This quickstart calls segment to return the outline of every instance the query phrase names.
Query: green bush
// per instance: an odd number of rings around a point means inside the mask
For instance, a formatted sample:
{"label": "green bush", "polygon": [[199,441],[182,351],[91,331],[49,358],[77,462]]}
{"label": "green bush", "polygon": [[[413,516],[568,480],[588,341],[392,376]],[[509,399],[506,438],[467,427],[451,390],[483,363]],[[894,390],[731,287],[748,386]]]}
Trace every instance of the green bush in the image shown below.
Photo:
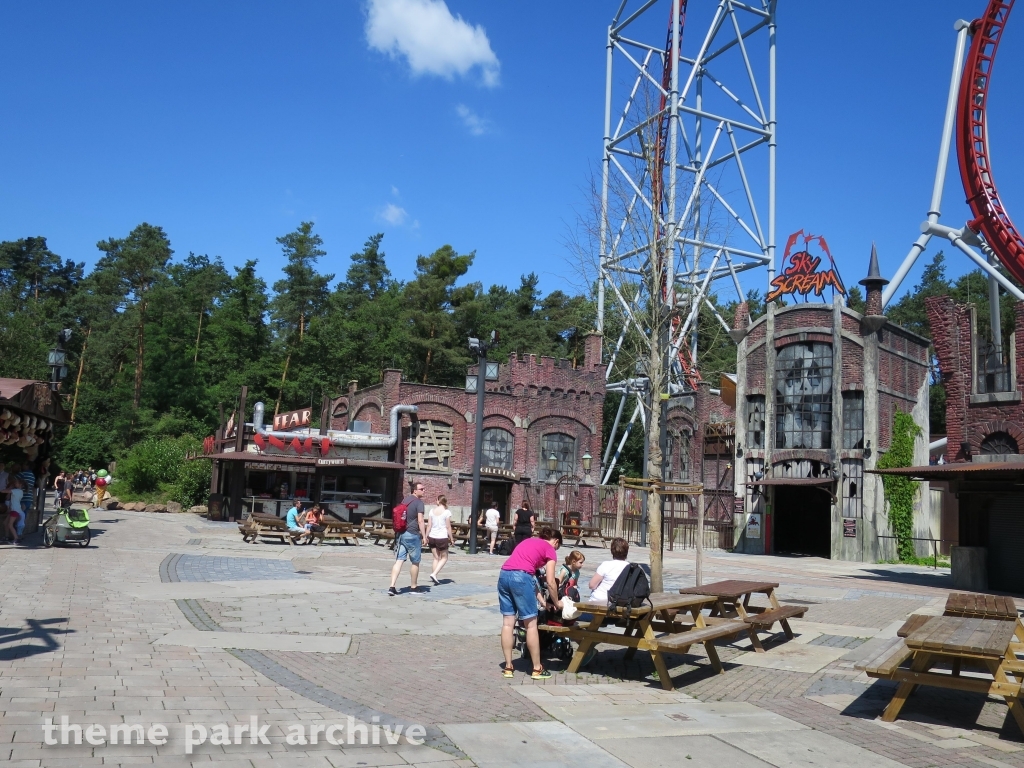
{"label": "green bush", "polygon": [[116,475],[116,488],[124,487],[131,496],[147,495],[159,491],[186,507],[207,503],[211,473],[211,463],[205,460],[186,460],[186,453],[201,451],[201,441],[189,435],[178,437],[148,438],[136,444],[118,461]]}
{"label": "green bush", "polygon": [[177,477],[172,487],[171,498],[186,507],[197,505],[206,505],[209,497],[212,468],[212,462],[204,459],[189,461],[182,461]]}

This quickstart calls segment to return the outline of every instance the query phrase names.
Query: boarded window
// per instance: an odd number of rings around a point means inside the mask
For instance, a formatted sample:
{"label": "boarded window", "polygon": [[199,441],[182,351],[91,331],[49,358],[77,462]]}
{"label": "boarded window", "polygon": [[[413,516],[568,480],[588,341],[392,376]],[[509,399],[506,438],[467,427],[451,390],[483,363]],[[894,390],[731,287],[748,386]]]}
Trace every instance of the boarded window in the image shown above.
{"label": "boarded window", "polygon": [[429,420],[423,420],[412,423],[407,462],[408,469],[419,470],[449,471],[451,466],[453,429],[451,425]]}

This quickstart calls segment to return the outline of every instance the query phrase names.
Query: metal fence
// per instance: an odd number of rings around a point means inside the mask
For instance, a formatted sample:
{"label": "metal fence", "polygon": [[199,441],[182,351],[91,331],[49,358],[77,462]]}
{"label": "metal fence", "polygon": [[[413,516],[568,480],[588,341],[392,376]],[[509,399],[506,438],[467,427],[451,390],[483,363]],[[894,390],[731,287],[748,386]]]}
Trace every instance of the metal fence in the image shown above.
{"label": "metal fence", "polygon": [[[615,536],[619,491],[625,494],[625,503],[622,536],[632,543],[640,543],[643,523],[643,491],[612,485],[598,487],[598,523],[604,536]],[[687,549],[696,547],[697,527],[697,512],[692,502],[692,497],[667,495],[663,499],[663,540],[667,549]],[[731,512],[732,508],[724,503],[709,504],[719,492],[706,490],[703,548],[729,550],[734,546],[734,525]],[[715,512],[707,514],[709,505]]]}

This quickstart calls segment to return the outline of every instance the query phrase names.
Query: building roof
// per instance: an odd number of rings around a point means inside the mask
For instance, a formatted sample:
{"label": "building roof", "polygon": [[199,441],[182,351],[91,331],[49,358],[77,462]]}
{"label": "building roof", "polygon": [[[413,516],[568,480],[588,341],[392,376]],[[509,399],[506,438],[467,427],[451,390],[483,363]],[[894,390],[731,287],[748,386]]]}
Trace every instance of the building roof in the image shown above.
{"label": "building roof", "polygon": [[44,381],[9,378],[0,378],[0,403],[5,407],[18,409],[25,412],[36,414],[60,423],[67,423],[69,419],[58,395],[50,389],[50,384]]}
{"label": "building roof", "polygon": [[994,478],[1007,479],[1016,475],[1024,475],[1024,461],[1020,462],[961,462],[937,465],[866,470],[871,473],[881,475],[889,475],[910,477],[919,480],[951,480],[960,478],[983,479],[987,476]]}

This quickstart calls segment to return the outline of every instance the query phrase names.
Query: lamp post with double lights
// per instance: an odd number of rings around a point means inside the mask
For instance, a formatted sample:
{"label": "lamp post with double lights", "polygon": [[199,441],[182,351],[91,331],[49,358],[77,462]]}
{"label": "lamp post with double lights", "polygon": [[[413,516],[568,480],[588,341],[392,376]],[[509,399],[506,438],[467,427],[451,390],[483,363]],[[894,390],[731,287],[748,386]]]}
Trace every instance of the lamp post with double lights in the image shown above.
{"label": "lamp post with double lights", "polygon": [[[576,476],[574,472],[561,475],[555,482],[554,496],[556,516],[560,513],[558,503],[560,500],[560,487],[563,482],[567,480],[575,480]],[[581,458],[583,469],[585,474],[585,478],[584,482],[592,482],[590,474],[592,462],[592,457],[587,451]],[[553,453],[547,457],[548,480],[557,470],[558,462],[558,457]],[[567,520],[559,520],[555,522],[561,528],[567,524]]]}
{"label": "lamp post with double lights", "polygon": [[66,355],[64,344],[70,340],[72,333],[71,329],[64,329],[58,333],[56,345],[48,352],[48,364],[50,368],[50,389],[55,392],[58,391],[61,382],[67,376]]}
{"label": "lamp post with double lights", "polygon": [[[480,479],[482,462],[484,401],[487,378],[497,379],[497,370],[488,371],[490,364],[497,368],[497,363],[489,364],[487,360],[487,353],[498,344],[498,333],[492,330],[490,341],[486,342],[476,338],[468,338],[469,350],[477,356],[478,370],[474,384],[471,377],[467,377],[466,392],[472,392],[475,384],[477,399],[473,479],[471,508],[469,550],[469,554],[477,554],[477,526],[476,521],[479,513],[478,508],[480,501]],[[492,377],[487,375],[493,373]]]}

